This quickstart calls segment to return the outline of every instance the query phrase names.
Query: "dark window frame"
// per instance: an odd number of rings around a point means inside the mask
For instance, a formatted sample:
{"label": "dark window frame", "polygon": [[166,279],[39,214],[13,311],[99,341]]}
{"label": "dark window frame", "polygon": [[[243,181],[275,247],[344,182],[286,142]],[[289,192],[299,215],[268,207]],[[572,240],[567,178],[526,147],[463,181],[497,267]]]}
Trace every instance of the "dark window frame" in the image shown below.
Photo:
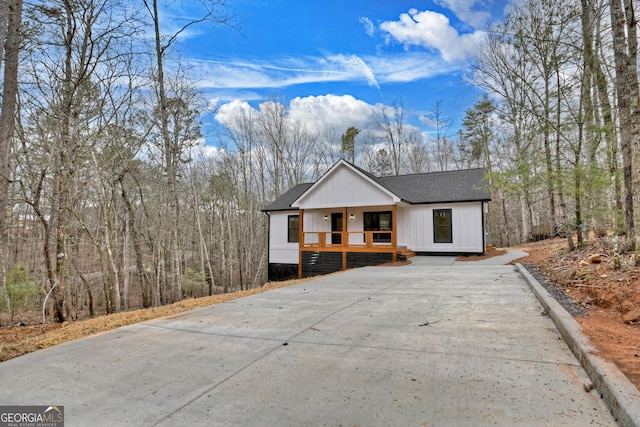
{"label": "dark window frame", "polygon": [[453,243],[452,234],[453,229],[452,220],[452,211],[451,207],[446,209],[433,209],[433,235],[434,243]]}
{"label": "dark window frame", "polygon": [[[288,215],[287,220],[287,243],[299,243],[299,215]],[[292,227],[292,220],[295,219],[295,227]],[[296,232],[292,235],[293,230]]]}
{"label": "dark window frame", "polygon": [[[386,233],[373,233],[373,243],[391,243],[392,234],[391,236],[393,225],[393,211],[372,211],[363,213],[363,227],[364,231],[383,231]],[[380,215],[388,215],[388,227],[380,227]]]}
{"label": "dark window frame", "polygon": [[344,223],[343,215],[340,211],[340,213],[331,213],[331,244],[335,244],[338,245],[342,244],[342,234]]}

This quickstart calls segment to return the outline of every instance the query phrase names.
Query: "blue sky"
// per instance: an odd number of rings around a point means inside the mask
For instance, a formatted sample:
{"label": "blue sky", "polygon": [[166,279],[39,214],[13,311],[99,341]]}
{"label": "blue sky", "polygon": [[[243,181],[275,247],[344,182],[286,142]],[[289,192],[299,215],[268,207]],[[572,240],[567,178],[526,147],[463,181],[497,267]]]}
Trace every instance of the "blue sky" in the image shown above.
{"label": "blue sky", "polygon": [[432,1],[384,0],[230,0],[229,5],[241,27],[241,33],[222,26],[201,25],[191,28],[181,39],[182,56],[192,67],[192,72],[211,106],[216,106],[216,113],[205,127],[207,143],[214,143],[209,134],[217,120],[222,121],[237,108],[258,108],[259,104],[274,97],[285,100],[293,115],[303,121],[333,125],[341,134],[351,125],[362,127],[367,116],[376,105],[390,105],[400,100],[409,114],[409,123],[429,135],[433,131],[428,122],[436,101],[440,101],[445,115],[453,119],[453,129],[457,129],[465,112],[481,95],[481,91],[464,82],[486,25],[502,20],[507,0],[436,0]]}

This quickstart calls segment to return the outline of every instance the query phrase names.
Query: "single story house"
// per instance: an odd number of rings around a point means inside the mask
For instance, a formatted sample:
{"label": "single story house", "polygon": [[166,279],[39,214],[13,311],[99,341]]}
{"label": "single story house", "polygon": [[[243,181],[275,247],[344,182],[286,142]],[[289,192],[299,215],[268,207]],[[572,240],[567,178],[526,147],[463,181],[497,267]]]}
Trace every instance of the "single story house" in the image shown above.
{"label": "single story house", "polygon": [[269,218],[268,259],[269,281],[325,274],[350,268],[393,262],[407,254],[480,254],[485,252],[485,213],[491,198],[485,180],[486,170],[482,168],[397,176],[378,177],[342,159],[336,163],[316,182],[296,185],[264,209]]}

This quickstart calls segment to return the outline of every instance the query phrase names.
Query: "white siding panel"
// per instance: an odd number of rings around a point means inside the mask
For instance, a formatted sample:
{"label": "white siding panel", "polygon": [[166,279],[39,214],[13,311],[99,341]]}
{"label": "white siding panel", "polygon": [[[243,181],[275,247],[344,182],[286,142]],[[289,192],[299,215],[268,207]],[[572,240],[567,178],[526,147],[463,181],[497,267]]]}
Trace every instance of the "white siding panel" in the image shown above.
{"label": "white siding panel", "polygon": [[[415,205],[404,208],[403,225],[400,229],[399,244],[405,245],[414,251],[421,252],[483,252],[482,202],[469,203],[428,205]],[[452,209],[452,243],[433,243],[433,213],[433,209]]]}
{"label": "white siding panel", "polygon": [[316,209],[336,207],[348,207],[365,206],[388,205],[394,202],[392,195],[378,186],[352,170],[346,167],[339,167],[326,179],[304,196],[297,205],[299,207],[303,209]]}
{"label": "white siding panel", "polygon": [[280,212],[270,212],[269,247],[269,263],[298,264],[298,243],[288,243],[288,215],[297,215],[299,211],[284,211]]}
{"label": "white siding panel", "polygon": [[[330,212],[314,211],[304,211],[304,231],[322,231],[329,232],[331,231]],[[328,220],[326,221],[323,220],[324,215],[328,215]]]}

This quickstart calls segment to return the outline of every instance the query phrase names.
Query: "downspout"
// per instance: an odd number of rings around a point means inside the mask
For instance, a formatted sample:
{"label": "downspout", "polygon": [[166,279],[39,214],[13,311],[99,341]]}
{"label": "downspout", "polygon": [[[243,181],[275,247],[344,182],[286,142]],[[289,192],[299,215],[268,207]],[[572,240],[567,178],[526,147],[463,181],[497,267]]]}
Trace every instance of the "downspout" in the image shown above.
{"label": "downspout", "polygon": [[392,248],[393,246],[392,260],[394,263],[397,262],[398,249],[397,246],[397,231],[398,233],[397,227],[398,221],[397,214],[398,210],[397,208],[397,204],[393,204],[392,207]]}
{"label": "downspout", "polygon": [[304,209],[299,208],[298,213],[299,211],[299,250],[298,273],[298,278],[301,279],[303,274],[302,267],[302,255],[303,251],[302,251],[304,244]]}
{"label": "downspout", "polygon": [[271,266],[270,257],[270,231],[271,233],[270,225],[270,214],[267,210],[265,212],[268,218],[267,225],[267,281],[270,282],[271,280],[271,271],[270,264]]}
{"label": "downspout", "polygon": [[[483,243],[482,252],[483,254],[486,253],[486,228],[485,207],[485,202],[481,200],[481,204],[482,224],[482,239]],[[488,201],[486,205],[487,207],[488,210]]]}
{"label": "downspout", "polygon": [[343,207],[342,231],[341,235],[342,249],[342,271],[345,271],[347,268],[347,261],[348,239],[348,207]]}

